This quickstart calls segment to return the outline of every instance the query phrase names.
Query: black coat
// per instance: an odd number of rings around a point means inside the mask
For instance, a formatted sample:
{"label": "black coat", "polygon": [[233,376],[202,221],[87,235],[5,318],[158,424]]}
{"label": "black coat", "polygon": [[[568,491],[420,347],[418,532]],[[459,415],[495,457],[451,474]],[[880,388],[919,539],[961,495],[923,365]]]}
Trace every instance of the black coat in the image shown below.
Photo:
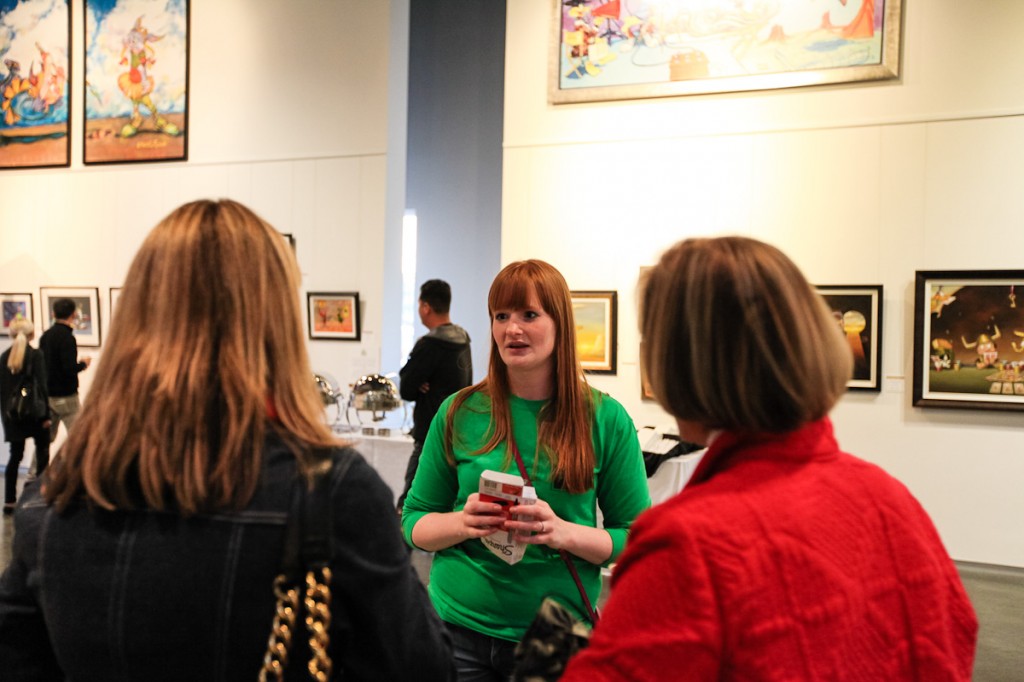
{"label": "black coat", "polygon": [[20,384],[22,374],[31,371],[37,391],[41,393],[43,400],[47,402],[47,375],[46,368],[42,353],[28,345],[21,371],[16,375],[12,373],[7,364],[10,353],[10,348],[0,355],[0,419],[2,423],[5,441],[23,440],[37,436],[39,432],[45,430],[44,423],[50,416],[41,418],[38,423],[27,428],[23,425],[10,423],[6,415],[8,403],[13,397],[16,386]]}
{"label": "black coat", "polygon": [[[246,509],[183,518],[171,512],[109,511],[79,502],[61,514],[45,503],[33,481],[17,510],[11,563],[0,579],[0,677],[7,682],[64,680],[221,680],[255,681],[265,652],[275,606],[272,584],[281,564],[289,505],[297,470],[295,458],[281,441],[271,435],[265,447],[260,485]],[[451,642],[409,560],[394,510],[392,494],[375,470],[352,448],[334,450],[329,513],[332,590],[330,649],[338,679],[444,681],[454,678]],[[304,632],[298,632],[286,679],[309,679]]]}

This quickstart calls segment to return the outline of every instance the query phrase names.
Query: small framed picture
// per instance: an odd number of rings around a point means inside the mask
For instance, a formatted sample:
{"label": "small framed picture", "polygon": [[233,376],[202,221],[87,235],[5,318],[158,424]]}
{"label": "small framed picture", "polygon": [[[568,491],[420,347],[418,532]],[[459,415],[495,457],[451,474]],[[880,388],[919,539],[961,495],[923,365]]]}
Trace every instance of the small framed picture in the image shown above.
{"label": "small framed picture", "polygon": [[915,282],[913,406],[1024,411],[1024,297],[1018,302],[1017,287],[1024,289],[1024,270],[969,271],[917,271]]}
{"label": "small framed picture", "polygon": [[0,307],[2,307],[2,325],[5,330],[9,328],[11,322],[20,317],[32,319],[33,313],[33,302],[31,293],[0,293]]}
{"label": "small framed picture", "polygon": [[309,292],[307,296],[309,324],[309,338],[316,339],[350,340],[359,341],[361,333],[359,299],[358,292]]}
{"label": "small framed picture", "polygon": [[853,376],[846,386],[851,390],[880,391],[881,387],[882,313],[883,287],[879,285],[817,285],[817,291],[824,298],[834,317],[837,325],[848,342],[854,358]]}
{"label": "small framed picture", "polygon": [[41,295],[41,323],[44,331],[54,324],[53,305],[57,300],[67,298],[76,303],[72,321],[73,332],[78,346],[97,347],[101,345],[98,287],[42,287],[40,291]]}
{"label": "small framed picture", "polygon": [[617,291],[572,291],[571,296],[575,323],[577,354],[584,372],[598,374],[616,374],[617,368]]}

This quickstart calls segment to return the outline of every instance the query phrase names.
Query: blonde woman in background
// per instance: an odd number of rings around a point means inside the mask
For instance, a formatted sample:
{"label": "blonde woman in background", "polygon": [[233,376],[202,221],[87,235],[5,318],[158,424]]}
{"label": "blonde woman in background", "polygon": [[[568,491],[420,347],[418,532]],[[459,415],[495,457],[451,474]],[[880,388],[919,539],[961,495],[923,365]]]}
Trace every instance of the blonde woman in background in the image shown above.
{"label": "blonde woman in background", "polygon": [[38,394],[37,398],[44,409],[47,404],[46,388],[47,384],[46,369],[41,352],[31,347],[29,343],[35,334],[32,320],[17,316],[8,326],[13,345],[0,356],[0,413],[5,439],[10,445],[9,457],[5,471],[5,499],[3,513],[8,515],[13,513],[17,496],[16,490],[20,463],[24,454],[26,440],[32,439],[35,445],[36,476],[48,467],[50,438],[49,434],[50,420],[49,409],[45,409],[46,415],[23,422],[8,413],[18,387],[24,377],[30,377]]}
{"label": "blonde woman in background", "polygon": [[684,240],[667,251],[641,284],[642,359],[659,403],[676,418],[682,439],[709,446],[685,490],[639,519],[613,578],[611,596],[590,645],[569,664],[563,682],[665,680],[970,680],[978,624],[957,572],[928,515],[906,487],[878,467],[839,450],[828,414],[844,391],[852,370],[852,355],[824,303],[790,259],[771,245],[743,237]]}
{"label": "blonde woman in background", "polygon": [[[275,611],[273,583],[281,568],[290,501],[299,484],[322,474],[328,477],[327,531],[332,597],[328,652],[339,676],[354,680],[447,680],[452,673],[449,641],[407,557],[387,486],[359,454],[335,440],[325,423],[308,364],[299,301],[300,276],[291,250],[279,233],[241,204],[224,200],[191,202],[175,210],[149,234],[130,267],[105,351],[83,409],[55,465],[44,475],[42,495],[27,499],[17,512],[12,562],[0,580],[0,669],[5,680],[254,680],[261,669]],[[285,679],[303,677],[309,654],[300,623]]]}

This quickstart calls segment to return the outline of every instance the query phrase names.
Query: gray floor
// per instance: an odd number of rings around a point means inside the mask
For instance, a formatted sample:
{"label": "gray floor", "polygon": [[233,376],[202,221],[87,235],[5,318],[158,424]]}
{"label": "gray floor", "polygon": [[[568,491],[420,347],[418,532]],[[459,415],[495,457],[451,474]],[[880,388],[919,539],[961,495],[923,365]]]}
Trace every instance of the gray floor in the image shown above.
{"label": "gray floor", "polygon": [[[1024,682],[1024,569],[960,562],[958,567],[979,619],[980,628],[974,678],[975,682]],[[10,560],[11,543],[13,532],[11,517],[5,516],[0,519],[0,567],[6,567]],[[414,550],[411,556],[413,564],[421,578],[427,582],[432,554]],[[607,598],[607,594],[603,592],[599,605]]]}

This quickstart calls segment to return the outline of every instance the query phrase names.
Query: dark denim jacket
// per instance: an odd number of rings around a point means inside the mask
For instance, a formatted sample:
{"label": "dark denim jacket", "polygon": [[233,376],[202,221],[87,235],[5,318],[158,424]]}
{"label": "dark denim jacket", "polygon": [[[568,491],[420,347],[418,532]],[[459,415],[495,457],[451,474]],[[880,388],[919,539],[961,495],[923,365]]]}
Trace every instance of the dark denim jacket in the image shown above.
{"label": "dark denim jacket", "polygon": [[[280,568],[285,523],[296,469],[295,460],[279,441],[267,440],[262,485],[245,511],[183,518],[171,513],[95,511],[82,504],[59,515],[40,498],[37,485],[28,489],[16,514],[12,563],[0,579],[0,675],[5,680],[147,680],[255,680],[262,663],[275,605],[272,583]],[[361,680],[446,680],[453,676],[449,638],[408,560],[389,490],[374,470],[353,449],[338,449],[331,481],[333,598],[330,648],[337,678]],[[299,631],[293,650],[289,679],[304,679],[308,651]]]}

